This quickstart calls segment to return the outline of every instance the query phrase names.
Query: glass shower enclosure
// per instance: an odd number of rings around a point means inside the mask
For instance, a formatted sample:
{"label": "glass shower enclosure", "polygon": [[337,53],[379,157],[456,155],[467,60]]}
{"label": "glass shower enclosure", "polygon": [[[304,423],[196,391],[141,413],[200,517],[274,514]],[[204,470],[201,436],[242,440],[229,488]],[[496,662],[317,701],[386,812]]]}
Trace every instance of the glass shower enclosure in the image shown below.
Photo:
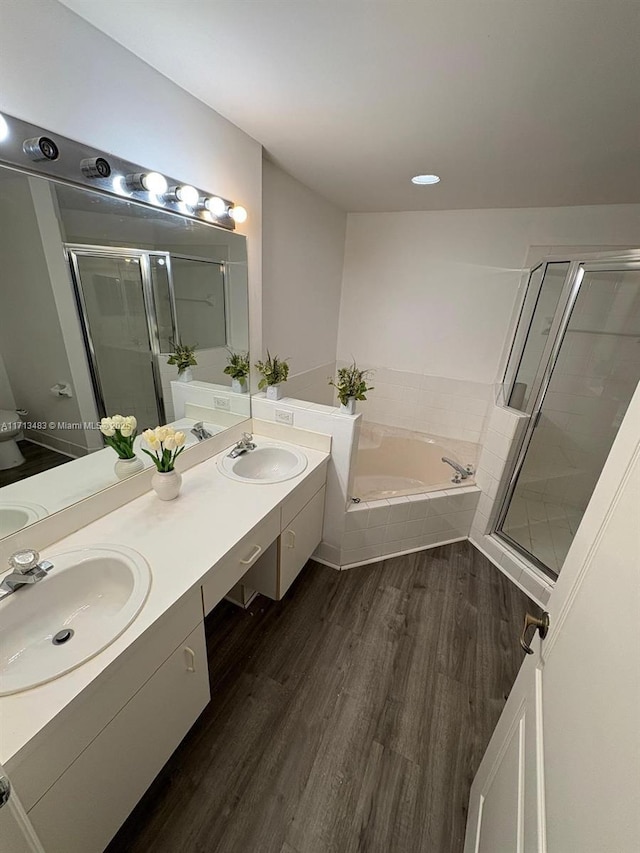
{"label": "glass shower enclosure", "polygon": [[554,580],[558,576],[640,378],[640,250],[607,257],[601,256],[586,260],[547,261],[532,271],[505,377],[504,393],[506,405],[530,416],[515,457],[494,526],[494,534]]}

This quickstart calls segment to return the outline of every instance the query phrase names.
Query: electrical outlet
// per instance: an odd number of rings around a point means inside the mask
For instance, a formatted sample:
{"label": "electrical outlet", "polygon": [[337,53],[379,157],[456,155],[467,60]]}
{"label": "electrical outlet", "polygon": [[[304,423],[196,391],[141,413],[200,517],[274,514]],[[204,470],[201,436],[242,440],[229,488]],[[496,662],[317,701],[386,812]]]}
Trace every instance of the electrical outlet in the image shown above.
{"label": "electrical outlet", "polygon": [[293,425],[294,417],[293,412],[287,410],[275,409],[275,421],[284,424]]}
{"label": "electrical outlet", "polygon": [[214,407],[219,410],[230,411],[230,399],[226,397],[220,397],[216,396],[214,399]]}

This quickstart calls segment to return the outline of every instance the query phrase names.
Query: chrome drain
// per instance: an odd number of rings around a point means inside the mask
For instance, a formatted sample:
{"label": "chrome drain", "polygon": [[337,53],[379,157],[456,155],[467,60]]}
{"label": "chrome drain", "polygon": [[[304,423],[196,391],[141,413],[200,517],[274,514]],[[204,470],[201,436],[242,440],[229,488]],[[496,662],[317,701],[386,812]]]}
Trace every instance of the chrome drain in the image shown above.
{"label": "chrome drain", "polygon": [[73,637],[74,633],[74,629],[63,629],[55,634],[52,640],[52,643],[57,646],[62,645],[69,641]]}

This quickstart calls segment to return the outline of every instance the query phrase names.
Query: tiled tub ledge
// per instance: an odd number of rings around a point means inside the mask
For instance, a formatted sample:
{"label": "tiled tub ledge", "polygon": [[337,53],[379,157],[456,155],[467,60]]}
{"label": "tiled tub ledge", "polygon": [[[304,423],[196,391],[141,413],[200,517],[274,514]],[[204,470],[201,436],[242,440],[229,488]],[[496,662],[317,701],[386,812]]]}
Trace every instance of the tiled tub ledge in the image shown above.
{"label": "tiled tub ledge", "polygon": [[380,559],[430,548],[468,538],[472,522],[481,492],[477,486],[473,485],[432,492],[352,504],[347,511],[345,532],[342,541],[340,567],[345,569],[376,561]]}

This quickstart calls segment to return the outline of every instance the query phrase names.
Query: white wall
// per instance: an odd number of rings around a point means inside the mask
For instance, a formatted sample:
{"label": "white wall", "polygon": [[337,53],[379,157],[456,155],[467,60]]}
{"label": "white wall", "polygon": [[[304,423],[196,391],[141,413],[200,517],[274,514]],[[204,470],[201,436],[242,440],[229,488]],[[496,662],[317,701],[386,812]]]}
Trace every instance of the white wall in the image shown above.
{"label": "white wall", "polygon": [[261,187],[262,153],[260,144],[55,0],[3,0],[0,33],[0,110],[54,131],[203,187],[245,205],[249,213],[248,221],[237,230],[248,237],[252,346],[257,353],[261,348]]}
{"label": "white wall", "polygon": [[[332,394],[325,378],[333,372],[336,353],[345,239],[346,214],[266,160],[263,165],[263,330],[264,346],[283,357],[290,358],[292,385],[287,388],[287,395],[298,397],[307,390],[303,398],[322,403],[331,401]],[[308,373],[297,382],[295,376]],[[325,399],[314,399],[319,392]]]}
{"label": "white wall", "polygon": [[0,409],[11,410],[15,410],[16,404],[13,392],[2,357],[2,353],[0,351]]}
{"label": "white wall", "polygon": [[353,356],[365,365],[490,384],[495,381],[527,252],[531,245],[636,245],[640,234],[640,205],[613,205],[589,207],[385,213],[376,214],[354,213],[348,215],[343,285],[337,355],[339,360],[348,360]]}

